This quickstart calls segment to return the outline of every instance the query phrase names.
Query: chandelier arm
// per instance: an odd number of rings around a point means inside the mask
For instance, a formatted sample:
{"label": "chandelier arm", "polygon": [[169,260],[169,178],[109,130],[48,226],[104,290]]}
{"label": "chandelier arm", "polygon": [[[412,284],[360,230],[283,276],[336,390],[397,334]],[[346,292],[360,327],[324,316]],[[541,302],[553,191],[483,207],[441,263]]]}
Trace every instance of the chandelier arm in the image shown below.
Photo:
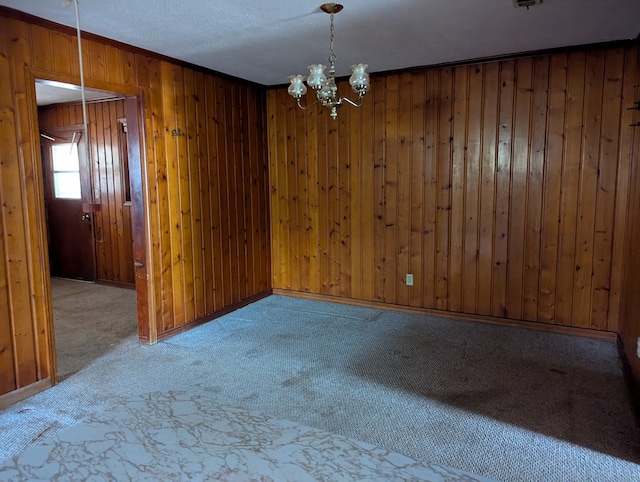
{"label": "chandelier arm", "polygon": [[346,97],[342,97],[339,99],[339,103],[340,102],[344,101],[351,105],[355,107],[359,107],[362,106],[363,102],[363,96],[359,96],[358,101],[353,101],[350,99]]}
{"label": "chandelier arm", "polygon": [[297,102],[298,107],[302,109],[302,110],[306,110],[318,103],[319,101],[318,99],[313,102],[312,103],[305,106],[302,105],[299,98],[298,97]]}

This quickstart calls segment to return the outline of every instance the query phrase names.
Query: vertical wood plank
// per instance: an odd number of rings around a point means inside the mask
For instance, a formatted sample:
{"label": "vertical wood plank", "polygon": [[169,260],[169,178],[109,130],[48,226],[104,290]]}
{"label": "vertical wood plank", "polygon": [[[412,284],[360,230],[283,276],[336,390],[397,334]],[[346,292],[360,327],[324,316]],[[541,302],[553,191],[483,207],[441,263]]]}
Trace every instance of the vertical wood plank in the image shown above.
{"label": "vertical wood plank", "polygon": [[602,112],[600,134],[600,149],[598,153],[598,160],[594,232],[593,237],[593,257],[591,291],[588,295],[591,299],[590,328],[604,330],[608,328],[609,296],[611,289],[611,280],[612,250],[614,231],[615,207],[615,193],[618,168],[617,155],[619,147],[618,138],[621,129],[620,122],[624,53],[621,48],[606,52],[603,76],[602,97]]}
{"label": "vertical wood plank", "polygon": [[[350,185],[352,160],[348,134],[350,121],[351,109],[343,109],[337,121],[338,134],[337,138],[338,157],[336,166],[338,170],[338,196],[339,200],[337,216],[339,243],[339,272],[336,293],[343,297],[352,297],[351,286],[352,280],[351,269],[351,198]],[[346,85],[340,85],[341,89],[346,90]]]}
{"label": "vertical wood plank", "polygon": [[321,261],[320,272],[321,292],[326,294],[330,293],[331,278],[330,275],[331,264],[330,255],[330,231],[332,230],[330,208],[331,208],[330,198],[332,190],[329,181],[329,164],[330,164],[328,151],[329,137],[329,119],[325,112],[318,106],[316,106],[316,114],[318,121],[318,171],[320,204],[319,221],[319,237],[320,241],[319,250]]}
{"label": "vertical wood plank", "polygon": [[468,82],[468,69],[464,67],[455,67],[454,72],[453,125],[452,134],[453,139],[452,152],[451,183],[451,218],[449,258],[449,297],[448,310],[456,312],[463,312],[463,280],[465,205],[465,176],[466,172],[465,155],[467,142]]}
{"label": "vertical wood plank", "polygon": [[436,304],[436,223],[438,192],[437,176],[438,126],[439,92],[439,77],[436,71],[428,71],[426,79],[426,95],[425,142],[426,150],[424,155],[425,169],[424,201],[424,222],[423,251],[424,255],[423,266],[423,307],[435,308]]}
{"label": "vertical wood plank", "polygon": [[495,180],[495,201],[494,210],[495,214],[493,260],[491,314],[495,316],[503,317],[507,316],[507,265],[509,261],[509,231],[511,208],[510,201],[511,191],[513,130],[513,113],[515,69],[515,61],[500,62],[498,136],[496,169]]}
{"label": "vertical wood plank", "polygon": [[424,212],[425,166],[425,114],[426,92],[426,77],[425,73],[413,74],[411,86],[411,135],[412,143],[410,155],[411,164],[410,177],[410,204],[410,227],[409,270],[414,276],[414,285],[410,290],[409,305],[414,306],[422,306],[423,300],[422,296],[424,289],[423,254]]}
{"label": "vertical wood plank", "polygon": [[185,68],[184,75],[185,119],[186,135],[186,163],[182,183],[187,192],[183,194],[185,205],[188,209],[187,223],[190,229],[184,231],[187,238],[184,243],[185,255],[185,277],[191,272],[191,278],[187,279],[186,296],[190,301],[187,311],[187,320],[198,319],[205,314],[202,308],[203,302],[203,294],[201,290],[203,285],[202,259],[201,212],[200,161],[200,137],[202,130],[202,126],[200,122],[198,108],[200,101],[200,94],[197,89],[196,78],[196,73]]}
{"label": "vertical wood plank", "polygon": [[[299,289],[302,291],[309,291],[309,281],[311,266],[311,239],[310,235],[311,227],[310,209],[308,201],[309,185],[308,186],[310,165],[309,153],[306,148],[307,144],[308,121],[306,113],[298,112],[299,116],[296,120],[295,139],[296,143],[295,152],[295,161],[297,178],[296,180],[297,192],[301,194],[297,197],[297,223],[299,236],[298,241],[298,255]],[[346,279],[343,286],[349,284]]]}
{"label": "vertical wood plank", "polygon": [[397,219],[398,223],[397,232],[397,255],[398,279],[397,304],[408,305],[410,301],[410,294],[414,288],[406,286],[405,275],[410,272],[410,256],[411,212],[406,208],[411,205],[412,193],[412,169],[413,165],[411,157],[412,151],[412,122],[412,101],[411,97],[412,85],[412,77],[410,73],[404,73],[399,75],[398,95],[397,137],[398,141],[398,172],[397,177],[398,181],[397,190],[398,195],[397,208]]}
{"label": "vertical wood plank", "polygon": [[384,301],[390,303],[397,303],[398,295],[398,215],[398,126],[397,122],[398,108],[399,80],[397,75],[389,75],[386,80],[385,117],[384,131],[385,145],[385,174],[384,217],[385,223],[384,238],[385,242],[384,259]]}
{"label": "vertical wood plank", "polygon": [[[374,231],[376,222],[375,217],[375,198],[374,194],[375,172],[380,170],[376,166],[376,160],[374,152],[374,106],[375,94],[369,91],[367,100],[360,109],[361,113],[361,153],[361,176],[360,187],[361,193],[362,239],[361,244],[362,266],[362,289],[361,293],[362,299],[371,300],[375,298],[375,288],[374,278],[376,271],[376,259],[374,249],[375,242]],[[372,90],[377,85],[372,82]]]}
{"label": "vertical wood plank", "polygon": [[478,251],[477,314],[491,314],[493,277],[493,257],[494,225],[496,208],[495,201],[495,175],[497,160],[497,143],[499,76],[499,64],[495,63],[485,64],[483,86],[482,148],[480,171],[481,186],[480,191],[480,206]]}
{"label": "vertical wood plank", "polygon": [[91,40],[83,44],[83,51],[86,45],[87,49],[88,62],[85,67],[85,75],[92,80],[100,81],[104,81],[108,79],[106,56],[106,45]]}
{"label": "vertical wood plank", "polygon": [[374,205],[374,238],[373,236],[375,268],[373,280],[373,290],[376,301],[383,301],[385,297],[385,286],[386,260],[385,256],[386,246],[386,236],[385,199],[387,186],[385,177],[386,173],[386,162],[385,113],[386,79],[382,77],[374,77],[372,81],[373,86],[374,120],[373,148],[374,166],[374,183],[373,187]]}
{"label": "vertical wood plank", "polygon": [[348,186],[350,219],[349,240],[349,265],[350,281],[349,292],[351,297],[355,299],[362,299],[363,280],[362,276],[363,264],[370,260],[363,260],[363,238],[362,234],[363,216],[363,208],[361,184],[363,176],[362,159],[362,109],[351,109],[348,125],[349,155],[347,164],[349,175],[349,182]]}
{"label": "vertical wood plank", "polygon": [[598,160],[600,151],[600,146],[602,111],[602,94],[604,78],[604,56],[602,51],[596,51],[588,54],[586,63],[585,94],[583,120],[583,142],[580,163],[580,174],[575,255],[575,268],[573,284],[573,314],[572,325],[584,328],[590,326],[591,314],[591,293],[592,280],[595,214],[599,172]]}
{"label": "vertical wood plank", "polygon": [[308,225],[309,235],[308,239],[309,273],[309,282],[307,286],[309,291],[317,293],[321,291],[322,283],[321,274],[321,217],[320,213],[321,207],[321,196],[320,192],[322,169],[321,164],[324,165],[324,158],[320,157],[319,149],[318,114],[317,110],[312,108],[306,114],[306,153],[308,164],[307,168],[308,178],[306,182],[309,198],[308,205]]}
{"label": "vertical wood plank", "polygon": [[466,164],[464,197],[465,203],[464,209],[465,215],[464,238],[464,262],[463,311],[467,313],[475,313],[477,308],[476,303],[477,298],[479,245],[478,241],[480,213],[480,194],[481,180],[480,176],[481,154],[483,152],[481,127],[483,116],[483,92],[484,66],[472,66],[468,68],[469,74],[469,99],[465,166]]}
{"label": "vertical wood plank", "polygon": [[53,70],[66,74],[71,74],[73,69],[72,68],[73,63],[72,58],[77,56],[77,48],[75,44],[72,48],[72,39],[70,36],[55,31],[50,33],[50,46],[55,48],[53,56]]}
{"label": "vertical wood plank", "polygon": [[200,163],[200,184],[202,205],[201,207],[202,247],[203,275],[204,279],[203,294],[204,309],[205,313],[212,313],[220,303],[216,298],[219,278],[214,275],[215,270],[218,265],[217,258],[217,253],[214,247],[214,238],[220,227],[214,222],[214,218],[217,214],[212,206],[217,198],[217,187],[214,183],[216,165],[215,128],[215,105],[213,83],[211,77],[196,75],[197,83],[200,87],[202,96],[200,100],[204,104],[202,112],[199,111],[199,120],[203,124],[201,128],[203,132],[200,141],[201,156]]}
{"label": "vertical wood plank", "polygon": [[159,98],[159,114],[155,119],[154,132],[157,144],[156,149],[161,149],[154,154],[158,160],[157,170],[158,182],[158,193],[159,225],[162,232],[160,247],[162,254],[162,272],[161,293],[159,297],[162,301],[161,309],[162,323],[159,332],[165,331],[183,323],[181,300],[175,300],[182,292],[179,248],[180,244],[179,233],[180,227],[179,220],[179,205],[178,192],[176,184],[177,172],[177,141],[170,135],[175,125],[175,90],[174,73],[171,65],[160,61],[157,67],[158,72],[153,74],[152,81],[152,86],[157,79],[161,94]]}
{"label": "vertical wood plank", "polygon": [[[288,244],[287,248],[289,253],[288,262],[288,277],[286,286],[291,289],[296,290],[300,288],[299,264],[300,260],[299,227],[299,198],[297,188],[297,156],[295,132],[298,113],[298,107],[294,104],[290,102],[287,107],[286,130],[287,134],[286,145],[286,170],[284,171],[286,180],[287,192],[291,193],[288,197],[288,221],[287,225],[288,233]],[[333,266],[336,260],[330,260]],[[335,160],[335,150],[332,156]],[[335,241],[330,245],[335,246]]]}
{"label": "vertical wood plank", "polygon": [[566,103],[568,75],[568,56],[566,54],[553,56],[550,63],[549,94],[549,101],[547,127],[546,153],[544,164],[543,206],[542,215],[541,269],[539,283],[538,321],[555,323],[556,317],[556,301],[557,291],[556,280],[559,254],[557,250],[560,230],[561,175],[563,163],[564,128],[566,120]]}
{"label": "vertical wood plank", "polygon": [[232,268],[232,280],[234,291],[232,301],[243,299],[246,289],[242,274],[244,270],[242,253],[244,253],[244,232],[243,227],[244,211],[241,202],[243,195],[241,178],[242,174],[242,166],[240,161],[242,153],[242,146],[236,133],[241,128],[242,122],[240,118],[241,114],[239,95],[239,86],[235,83],[227,90],[231,92],[230,101],[226,103],[226,117],[231,129],[227,130],[229,153],[229,171],[230,178],[229,195],[232,212],[230,218],[230,229],[232,252],[231,264]]}
{"label": "vertical wood plank", "polygon": [[541,265],[542,231],[542,216],[544,184],[545,148],[547,125],[547,111],[549,83],[549,56],[541,56],[533,59],[533,69],[529,159],[527,187],[525,234],[523,298],[523,309],[522,316],[524,320],[538,321],[538,302]]}
{"label": "vertical wood plank", "polygon": [[209,178],[210,206],[211,218],[212,268],[214,275],[213,290],[213,305],[215,310],[221,309],[225,304],[225,281],[223,263],[226,251],[223,239],[223,227],[221,198],[222,194],[221,169],[224,141],[222,133],[222,121],[220,117],[219,100],[220,91],[219,87],[219,80],[210,78],[207,85],[207,101],[209,113],[208,132]]}
{"label": "vertical wood plank", "polygon": [[221,230],[221,254],[220,258],[222,265],[222,278],[221,285],[223,289],[223,302],[222,306],[227,306],[232,303],[233,297],[233,277],[231,263],[231,256],[232,250],[230,226],[231,208],[229,193],[231,178],[228,167],[229,159],[229,153],[233,146],[228,146],[228,137],[225,132],[231,127],[227,125],[226,110],[225,104],[230,101],[225,95],[226,83],[222,80],[217,80],[216,85],[216,107],[218,119],[218,128],[219,132],[217,148],[219,153],[218,174],[219,198],[221,218],[220,222]]}
{"label": "vertical wood plank", "polygon": [[277,190],[280,212],[277,220],[278,225],[272,225],[279,230],[279,242],[274,245],[274,260],[280,260],[274,267],[279,274],[278,286],[282,288],[290,288],[289,273],[289,257],[291,254],[289,250],[289,217],[287,175],[288,165],[286,145],[287,133],[287,99],[282,91],[277,100],[277,126],[276,130],[277,134],[279,148],[277,152],[277,177],[274,188]]}
{"label": "vertical wood plank", "polygon": [[585,67],[585,55],[582,51],[569,54],[567,82],[566,114],[564,132],[564,145],[561,187],[560,228],[558,254],[558,262],[556,282],[556,321],[561,324],[571,325],[573,317],[573,289],[574,271],[576,267],[575,258],[578,201],[580,185],[580,162],[582,150],[583,103],[584,99]]}
{"label": "vertical wood plank", "polygon": [[437,309],[447,310],[449,301],[449,272],[450,250],[451,196],[451,166],[452,132],[452,104],[453,78],[451,69],[445,68],[440,71],[440,82],[438,112],[438,122],[437,179],[437,188],[436,241],[436,296],[435,305]]}
{"label": "vertical wood plank", "polygon": [[116,84],[123,84],[123,67],[122,50],[110,45],[105,45],[105,58],[104,60],[106,68],[106,80],[111,83]]}
{"label": "vertical wood plank", "polygon": [[258,121],[256,109],[258,98],[254,90],[244,85],[243,92],[247,114],[245,126],[246,135],[243,140],[243,145],[245,161],[245,214],[247,270],[248,295],[262,291],[261,285],[263,276],[260,266],[260,213],[258,208],[260,199],[258,182],[260,178],[258,152],[260,148],[257,141]]}
{"label": "vertical wood plank", "polygon": [[53,44],[50,39],[51,35],[51,31],[43,27],[36,25],[31,25],[31,33],[30,31],[32,65],[40,69],[48,71],[54,70]]}
{"label": "vertical wood plank", "polygon": [[270,200],[271,222],[271,259],[274,266],[272,280],[273,286],[278,288],[282,286],[281,278],[282,272],[280,264],[280,257],[284,255],[281,251],[281,239],[282,235],[281,220],[284,214],[281,210],[281,202],[279,191],[281,187],[278,183],[279,172],[282,155],[280,149],[283,133],[279,123],[281,118],[278,114],[279,98],[281,98],[282,92],[271,89],[267,93],[268,131],[268,145],[270,162],[269,166]]}
{"label": "vertical wood plank", "polygon": [[[329,118],[327,121],[328,137],[327,145],[328,153],[328,203],[329,223],[328,227],[329,243],[329,293],[339,297],[341,288],[340,279],[341,274],[340,257],[342,240],[340,236],[341,200],[340,184],[342,177],[340,167],[341,162],[339,148],[339,142],[340,138],[338,130],[338,122]],[[328,115],[324,109],[320,115]]]}
{"label": "vertical wood plank", "polygon": [[508,239],[508,252],[506,314],[509,318],[522,319],[524,290],[525,250],[526,223],[528,210],[536,208],[528,204],[530,143],[533,63],[532,59],[519,59],[515,65],[514,105],[512,135],[512,161],[510,194],[509,203],[510,209]]}

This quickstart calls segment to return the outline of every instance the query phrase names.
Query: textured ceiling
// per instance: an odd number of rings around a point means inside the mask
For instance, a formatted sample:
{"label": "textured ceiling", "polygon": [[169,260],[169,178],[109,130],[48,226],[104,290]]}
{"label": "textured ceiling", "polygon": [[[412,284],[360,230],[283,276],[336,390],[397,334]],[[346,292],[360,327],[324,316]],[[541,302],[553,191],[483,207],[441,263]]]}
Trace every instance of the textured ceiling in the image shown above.
{"label": "textured ceiling", "polygon": [[[513,7],[513,0],[343,0],[344,10],[336,15],[336,47],[338,75],[347,75],[350,64],[362,62],[369,64],[371,72],[383,71],[543,49],[624,39],[636,38],[640,31],[640,0],[548,0],[529,9]],[[164,0],[79,0],[81,26],[83,30],[261,84],[273,85],[286,83],[289,74],[306,72],[305,66],[312,63],[325,63],[328,54],[329,16],[319,10],[320,1],[308,0],[227,0],[223,2],[208,0],[190,0],[183,2]],[[0,4],[68,26],[76,26],[74,5],[64,7],[69,0],[0,0]]]}
{"label": "textured ceiling", "polygon": [[[81,89],[79,87],[58,82],[36,81],[35,85],[37,102],[38,107],[56,103],[73,102],[77,102],[81,101],[82,97]],[[88,101],[97,101],[118,98],[119,96],[106,92],[94,89],[85,88],[85,99]]]}

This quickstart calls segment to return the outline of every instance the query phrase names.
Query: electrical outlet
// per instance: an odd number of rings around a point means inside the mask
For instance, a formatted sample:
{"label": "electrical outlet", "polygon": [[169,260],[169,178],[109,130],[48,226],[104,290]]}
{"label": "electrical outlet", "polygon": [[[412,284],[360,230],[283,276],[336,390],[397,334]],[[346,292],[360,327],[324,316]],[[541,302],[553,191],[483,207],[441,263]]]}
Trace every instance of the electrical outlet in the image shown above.
{"label": "electrical outlet", "polygon": [[406,278],[405,281],[407,286],[413,286],[413,274],[406,274]]}

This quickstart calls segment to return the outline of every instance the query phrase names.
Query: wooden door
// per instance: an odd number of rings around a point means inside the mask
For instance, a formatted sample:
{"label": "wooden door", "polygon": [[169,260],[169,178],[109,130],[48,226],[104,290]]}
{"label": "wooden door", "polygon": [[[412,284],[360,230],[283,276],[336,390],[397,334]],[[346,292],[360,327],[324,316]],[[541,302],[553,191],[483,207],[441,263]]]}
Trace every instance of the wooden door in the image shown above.
{"label": "wooden door", "polygon": [[94,281],[96,277],[92,214],[83,212],[83,203],[90,204],[90,175],[86,158],[85,137],[81,126],[74,126],[64,129],[49,131],[41,138],[45,192],[45,202],[49,243],[49,254],[51,275],[58,277]]}

